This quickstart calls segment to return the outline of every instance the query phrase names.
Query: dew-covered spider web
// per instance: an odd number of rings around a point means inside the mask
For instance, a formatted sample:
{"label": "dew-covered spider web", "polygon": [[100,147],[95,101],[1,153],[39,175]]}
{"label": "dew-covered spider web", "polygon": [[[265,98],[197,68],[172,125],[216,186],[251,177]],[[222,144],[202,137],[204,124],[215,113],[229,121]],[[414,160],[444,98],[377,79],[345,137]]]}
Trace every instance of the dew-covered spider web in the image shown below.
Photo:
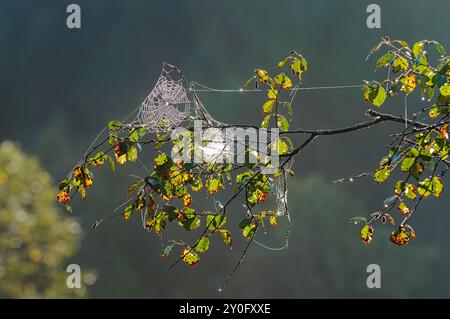
{"label": "dew-covered spider web", "polygon": [[191,102],[188,97],[185,87],[184,81],[174,67],[164,64],[160,75],[156,84],[152,90],[142,103],[139,109],[138,118],[139,123],[147,128],[149,132],[164,131],[169,130],[177,126],[189,115]]}
{"label": "dew-covered spider web", "polygon": [[[161,132],[170,131],[180,125],[184,120],[193,118],[203,120],[208,127],[217,127],[225,125],[212,117],[203,105],[195,91],[194,85],[187,82],[182,73],[178,68],[170,64],[164,63],[161,73],[154,87],[139,107],[139,111],[136,122],[142,126],[146,127],[149,132]],[[190,109],[193,104],[193,110]]]}

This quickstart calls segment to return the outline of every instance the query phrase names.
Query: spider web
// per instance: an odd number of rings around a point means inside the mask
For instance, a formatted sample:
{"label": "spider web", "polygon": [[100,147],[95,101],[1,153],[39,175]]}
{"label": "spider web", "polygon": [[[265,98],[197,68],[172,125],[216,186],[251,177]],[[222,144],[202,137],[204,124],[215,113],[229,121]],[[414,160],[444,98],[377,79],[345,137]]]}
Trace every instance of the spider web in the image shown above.
{"label": "spider web", "polygon": [[[188,82],[184,77],[180,69],[167,63],[163,63],[163,67],[160,75],[153,89],[139,107],[139,111],[136,119],[134,123],[147,128],[149,132],[169,132],[178,127],[185,121],[201,120],[204,128],[219,128],[228,139],[226,128],[231,125],[217,120],[210,114],[198,96],[196,88],[197,82]],[[286,171],[279,176],[274,178],[272,182],[272,193],[275,199],[277,212],[278,217],[284,216],[288,218],[289,226],[285,245],[280,248],[271,248],[256,242],[258,244],[269,249],[281,249],[286,248],[290,230],[290,219],[287,200]],[[288,163],[289,168],[293,163]],[[203,88],[206,86],[199,85]]]}
{"label": "spider web", "polygon": [[186,92],[184,80],[177,71],[176,68],[168,64],[164,63],[163,68],[156,84],[150,93],[142,103],[139,109],[138,118],[138,122],[145,127],[151,132],[169,131],[180,124],[190,113],[190,108],[191,102],[188,97]]}

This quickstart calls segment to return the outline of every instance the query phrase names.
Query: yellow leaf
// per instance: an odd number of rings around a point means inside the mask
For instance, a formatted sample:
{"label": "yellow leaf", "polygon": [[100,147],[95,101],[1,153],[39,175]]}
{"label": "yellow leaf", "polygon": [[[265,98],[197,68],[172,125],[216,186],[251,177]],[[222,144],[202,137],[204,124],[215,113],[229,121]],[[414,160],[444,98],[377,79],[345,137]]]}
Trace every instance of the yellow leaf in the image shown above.
{"label": "yellow leaf", "polygon": [[277,225],[277,219],[275,215],[271,215],[269,220],[271,225],[274,227],[278,226]]}
{"label": "yellow leaf", "polygon": [[367,224],[361,229],[360,236],[361,234],[361,240],[366,244],[370,244],[372,240],[373,236],[373,227]]}
{"label": "yellow leaf", "polygon": [[183,203],[185,207],[187,207],[191,206],[192,202],[192,196],[189,194],[185,194],[183,197]]}
{"label": "yellow leaf", "polygon": [[67,192],[63,191],[61,191],[57,194],[57,198],[60,203],[65,205],[66,204],[70,201],[71,197],[70,196]]}
{"label": "yellow leaf", "polygon": [[192,267],[195,267],[198,263],[200,259],[200,256],[192,249],[188,247],[184,249],[181,255],[182,256],[182,260],[187,264]]}
{"label": "yellow leaf", "polygon": [[417,85],[416,77],[413,75],[412,75],[402,78],[401,83],[402,81],[403,85],[401,89],[401,91],[405,91],[408,95],[409,94],[412,92],[413,92]]}

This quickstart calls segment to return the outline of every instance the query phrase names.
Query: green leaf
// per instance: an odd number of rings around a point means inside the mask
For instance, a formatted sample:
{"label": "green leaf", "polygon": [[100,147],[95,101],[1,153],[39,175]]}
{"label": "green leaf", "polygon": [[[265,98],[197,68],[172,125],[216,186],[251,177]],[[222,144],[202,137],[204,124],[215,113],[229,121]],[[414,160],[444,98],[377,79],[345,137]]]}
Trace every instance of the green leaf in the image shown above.
{"label": "green leaf", "polygon": [[203,186],[203,182],[201,176],[199,175],[198,177],[193,179],[192,182],[191,187],[192,191],[197,192],[202,190]]}
{"label": "green leaf", "polygon": [[293,84],[291,79],[284,73],[280,73],[274,77],[274,82],[279,85],[283,87],[284,89],[288,89],[292,88]]}
{"label": "green leaf", "polygon": [[140,179],[141,180],[138,180],[131,185],[128,190],[128,197],[131,197],[136,190],[144,183],[144,180]]}
{"label": "green leaf", "polygon": [[177,219],[178,215],[178,210],[176,207],[168,205],[166,205],[160,210],[164,212],[165,212],[168,218],[169,223],[170,222],[176,219]]}
{"label": "green leaf", "polygon": [[392,52],[389,52],[380,57],[376,63],[376,68],[378,68],[387,67],[394,59],[396,55]]}
{"label": "green leaf", "polygon": [[138,142],[139,140],[139,134],[137,129],[130,129],[130,131],[129,140],[133,142]]}
{"label": "green leaf", "polygon": [[220,232],[220,234],[223,240],[226,245],[231,246],[232,244],[232,239],[230,231],[225,229],[221,229]]}
{"label": "green leaf", "polygon": [[133,205],[131,204],[127,206],[124,210],[122,214],[122,217],[124,221],[128,221],[129,217],[130,218],[133,211]]}
{"label": "green leaf", "polygon": [[413,49],[412,49],[414,57],[416,58],[421,54],[424,49],[425,43],[425,41],[418,41],[413,45]]}
{"label": "green leaf", "polygon": [[431,194],[432,188],[432,184],[430,179],[425,179],[418,184],[418,194],[421,196],[425,198],[427,197]]}
{"label": "green leaf", "polygon": [[263,120],[262,125],[261,123],[262,128],[268,128],[270,121],[270,117],[271,119],[272,114],[270,114],[266,116]]}
{"label": "green leaf", "polygon": [[113,121],[109,121],[107,127],[108,125],[108,130],[111,131],[117,130],[116,129],[121,127],[122,123],[121,122],[116,120],[111,120]]}
{"label": "green leaf", "polygon": [[267,71],[263,69],[258,69],[254,72],[256,72],[256,74],[261,82],[267,82],[269,80],[269,76]]}
{"label": "green leaf", "polygon": [[202,237],[199,241],[195,249],[197,252],[202,253],[208,250],[209,248],[210,243],[210,239],[207,237]]}
{"label": "green leaf", "polygon": [[449,97],[450,95],[450,84],[448,83],[445,84],[440,87],[440,91],[441,95],[445,97]]}
{"label": "green leaf", "polygon": [[274,104],[275,106],[275,101],[273,100],[270,100],[266,101],[263,105],[263,113],[266,114],[273,112]]}
{"label": "green leaf", "polygon": [[446,51],[444,47],[438,42],[436,41],[432,41],[436,49],[441,56],[445,56],[446,55]]}
{"label": "green leaf", "polygon": [[151,219],[146,221],[145,226],[147,228],[153,230],[156,234],[160,235],[164,230],[166,225],[166,221],[167,215],[163,212],[159,212],[155,217]]}
{"label": "green leaf", "polygon": [[137,160],[138,156],[138,151],[136,147],[134,146],[130,146],[126,154],[126,158],[128,162],[129,161],[133,162]]}
{"label": "green leaf", "polygon": [[207,215],[207,217],[206,224],[208,225],[208,229],[212,231],[216,230],[220,228],[225,224],[226,224],[226,216],[219,214],[215,215]]}
{"label": "green leaf", "polygon": [[412,184],[408,183],[406,183],[404,187],[404,195],[412,200],[415,200],[417,197],[416,187]]}
{"label": "green leaf", "polygon": [[432,189],[432,195],[438,198],[442,195],[444,188],[444,184],[441,178],[434,176],[432,179],[431,183]]}
{"label": "green leaf", "polygon": [[245,238],[250,239],[254,237],[257,227],[257,225],[250,220],[251,219],[245,218],[239,225],[239,227],[244,230],[242,230],[242,233]]}
{"label": "green leaf", "polygon": [[370,244],[372,240],[373,236],[373,227],[367,224],[361,229],[360,233],[360,237],[364,244]]}
{"label": "green leaf", "polygon": [[271,217],[270,215],[269,221],[272,226],[275,227],[277,226],[277,219],[276,215],[272,215]]}
{"label": "green leaf", "polygon": [[385,182],[383,181],[387,180],[390,175],[391,171],[389,167],[389,166],[386,165],[377,169],[374,174],[374,178],[375,182],[380,183]]}
{"label": "green leaf", "polygon": [[288,152],[289,148],[286,142],[285,143],[282,139],[278,139],[277,143],[275,144],[273,144],[272,151],[277,152],[277,154],[282,155],[286,154]]}
{"label": "green leaf", "polygon": [[221,177],[220,175],[219,177],[215,178],[211,178],[206,181],[206,188],[209,195],[211,195],[216,193],[222,188],[223,190],[224,186],[222,182]]}
{"label": "green leaf", "polygon": [[380,107],[384,102],[387,96],[385,89],[378,84],[373,84],[375,85],[365,85],[363,88],[363,93],[365,101],[369,101],[370,102],[377,107]]}
{"label": "green leaf", "polygon": [[160,153],[155,157],[154,161],[157,166],[161,166],[168,162],[168,157],[166,153]]}
{"label": "green leaf", "polygon": [[281,131],[287,131],[289,128],[289,123],[287,119],[283,116],[282,115],[278,115],[277,120],[278,127],[279,127]]}
{"label": "green leaf", "polygon": [[412,166],[414,165],[415,159],[414,157],[405,157],[402,162],[401,166],[401,170],[404,172],[409,172]]}
{"label": "green leaf", "polygon": [[277,98],[278,94],[278,90],[274,89],[275,88],[271,88],[268,90],[268,94],[267,95],[269,99],[271,99],[275,100]]}
{"label": "green leaf", "polygon": [[181,257],[182,255],[182,260],[187,264],[192,267],[195,267],[198,263],[200,260],[200,256],[192,249],[188,247],[182,251]]}
{"label": "green leaf", "polygon": [[278,62],[277,66],[280,68],[281,68],[285,65],[289,58],[288,56],[286,59],[285,57],[285,59]]}
{"label": "green leaf", "polygon": [[409,63],[407,59],[402,56],[399,56],[393,61],[392,66],[392,70],[395,74],[395,72],[404,71],[408,69],[409,67]]}

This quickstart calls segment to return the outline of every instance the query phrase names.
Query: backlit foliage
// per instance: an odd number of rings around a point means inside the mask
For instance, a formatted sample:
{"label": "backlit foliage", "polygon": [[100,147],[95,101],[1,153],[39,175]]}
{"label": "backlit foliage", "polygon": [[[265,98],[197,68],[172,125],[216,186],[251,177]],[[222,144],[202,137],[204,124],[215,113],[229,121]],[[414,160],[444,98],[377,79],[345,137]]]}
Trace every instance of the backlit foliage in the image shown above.
{"label": "backlit foliage", "polygon": [[[426,40],[416,42],[411,46],[405,41],[392,40],[385,38],[372,49],[369,56],[384,50],[376,63],[376,69],[386,68],[389,76],[381,82],[367,82],[363,89],[364,99],[377,107],[381,107],[384,102],[398,95],[410,95],[417,91],[416,96],[420,94],[424,108],[405,123],[407,127],[401,133],[397,134],[390,144],[390,152],[380,160],[379,167],[374,171],[373,175],[375,183],[382,183],[389,180],[395,170],[401,173],[403,177],[394,182],[393,194],[385,200],[380,211],[373,213],[368,221],[364,219],[365,224],[361,232],[361,238],[365,244],[371,242],[373,230],[373,225],[377,222],[385,223],[388,218],[395,229],[390,236],[390,240],[395,244],[401,246],[407,244],[416,237],[415,233],[408,223],[411,217],[417,210],[422,200],[431,196],[438,198],[442,195],[444,188],[443,176],[449,167],[448,156],[449,149],[448,132],[448,122],[450,110],[450,57],[446,55],[445,49],[438,42]],[[397,216],[397,223],[390,214],[392,210]]]}
{"label": "backlit foliage", "polygon": [[[160,255],[164,260],[168,258],[174,247],[180,247],[178,258],[190,266],[197,265],[201,257],[210,247],[210,238],[217,235],[226,246],[231,246],[233,241],[232,233],[227,222],[228,205],[239,196],[243,196],[246,212],[239,226],[243,237],[248,240],[252,240],[259,227],[265,227],[264,221],[273,226],[277,226],[277,219],[286,212],[272,211],[267,212],[258,208],[259,204],[266,202],[273,192],[274,179],[284,178],[285,173],[293,174],[286,167],[290,158],[285,161],[274,175],[261,174],[261,159],[255,163],[234,164],[212,163],[186,163],[181,159],[172,159],[170,155],[172,149],[193,154],[195,146],[192,142],[186,150],[180,140],[170,140],[170,134],[157,133],[154,137],[143,127],[132,126],[116,121],[110,121],[108,125],[109,135],[98,147],[107,145],[104,150],[96,153],[92,150],[72,171],[67,178],[61,181],[57,198],[71,212],[70,201],[76,193],[85,199],[88,189],[95,183],[91,169],[99,169],[107,163],[114,172],[117,166],[137,161],[144,145],[153,145],[155,154],[151,167],[151,174],[138,179],[130,186],[127,193],[131,202],[123,207],[121,215],[125,222],[135,215],[143,216],[145,228],[157,235],[161,235],[167,227],[176,225],[188,232],[197,231],[201,234],[198,240],[191,244],[178,240],[171,240]],[[302,77],[307,68],[307,60],[293,51],[290,55],[278,63],[277,72],[271,73],[263,69],[256,69],[253,76],[244,84],[267,88],[266,99],[262,107],[262,128],[277,127],[284,132],[289,130],[289,118],[292,113],[292,108],[289,100],[289,91]],[[209,196],[215,195],[225,190],[226,186],[235,187],[234,197],[225,204],[218,202],[219,208],[211,211],[197,210],[193,201],[193,193],[203,193]],[[292,142],[289,137],[284,136],[268,146],[268,153],[276,152],[280,155],[285,155],[292,151]],[[245,152],[249,158],[250,150],[246,145]],[[93,228],[98,226],[102,221],[96,221]],[[263,165],[270,167],[270,161]]]}
{"label": "backlit foliage", "polygon": [[[370,244],[375,234],[375,223],[391,224],[394,228],[389,240],[398,245],[403,245],[415,238],[415,234],[408,222],[422,200],[430,196],[440,197],[444,188],[443,173],[437,168],[448,165],[448,121],[450,97],[450,58],[445,56],[445,49],[436,41],[419,41],[410,47],[405,41],[391,41],[386,37],[371,51],[370,55],[386,50],[376,63],[376,69],[388,68],[388,77],[382,81],[367,81],[362,87],[362,100],[370,103],[379,108],[387,101],[397,95],[411,95],[417,91],[427,102],[428,106],[410,119],[369,111],[370,121],[342,129],[309,131],[291,127],[290,119],[293,112],[293,95],[302,83],[304,73],[308,70],[307,60],[294,50],[271,69],[258,68],[240,90],[259,89],[264,98],[259,107],[262,114],[261,128],[280,128],[280,138],[268,146],[269,152],[276,152],[280,157],[280,165],[275,174],[267,175],[261,172],[261,164],[271,167],[272,163],[258,157],[257,163],[231,164],[203,162],[194,164],[185,162],[180,158],[170,158],[171,150],[193,155],[198,145],[184,145],[181,140],[170,140],[170,134],[163,133],[149,134],[145,126],[112,121],[108,123],[109,136],[93,147],[60,184],[58,199],[70,212],[70,202],[76,193],[85,198],[88,190],[95,182],[91,170],[108,164],[113,171],[119,166],[138,161],[145,145],[153,146],[153,161],[144,163],[151,171],[148,175],[137,178],[128,190],[129,200],[119,213],[125,222],[137,215],[142,218],[144,227],[159,236],[169,227],[179,227],[188,232],[198,232],[198,239],[191,243],[180,240],[169,240],[160,256],[165,260],[177,249],[177,261],[181,260],[190,266],[196,266],[212,244],[211,238],[216,237],[221,239],[225,245],[231,246],[236,232],[227,221],[227,213],[238,214],[243,213],[238,211],[229,212],[229,203],[242,198],[244,209],[242,219],[238,226],[241,234],[250,244],[261,227],[276,227],[278,218],[288,215],[286,211],[264,209],[260,206],[270,198],[275,199],[275,185],[293,173],[289,168],[293,158],[315,139],[321,136],[345,133],[367,128],[384,121],[400,122],[406,128],[390,142],[390,151],[371,174],[375,183],[383,183],[392,178],[395,168],[405,176],[396,182],[392,195],[385,200],[383,207],[368,218],[355,216],[351,222],[364,224],[360,236],[364,244]],[[201,193],[212,198],[221,194],[227,188],[233,189],[233,195],[224,203],[214,200],[218,206],[209,211],[196,209],[194,193]],[[428,49],[435,49],[440,56],[434,64]],[[296,146],[290,138],[294,135],[306,137]],[[247,144],[245,150],[247,157],[253,155]],[[187,135],[193,135],[193,128],[189,126]],[[101,223],[103,219],[94,223],[94,229]],[[427,114],[427,119],[420,118],[422,114]],[[204,128],[209,127],[206,120]]]}

